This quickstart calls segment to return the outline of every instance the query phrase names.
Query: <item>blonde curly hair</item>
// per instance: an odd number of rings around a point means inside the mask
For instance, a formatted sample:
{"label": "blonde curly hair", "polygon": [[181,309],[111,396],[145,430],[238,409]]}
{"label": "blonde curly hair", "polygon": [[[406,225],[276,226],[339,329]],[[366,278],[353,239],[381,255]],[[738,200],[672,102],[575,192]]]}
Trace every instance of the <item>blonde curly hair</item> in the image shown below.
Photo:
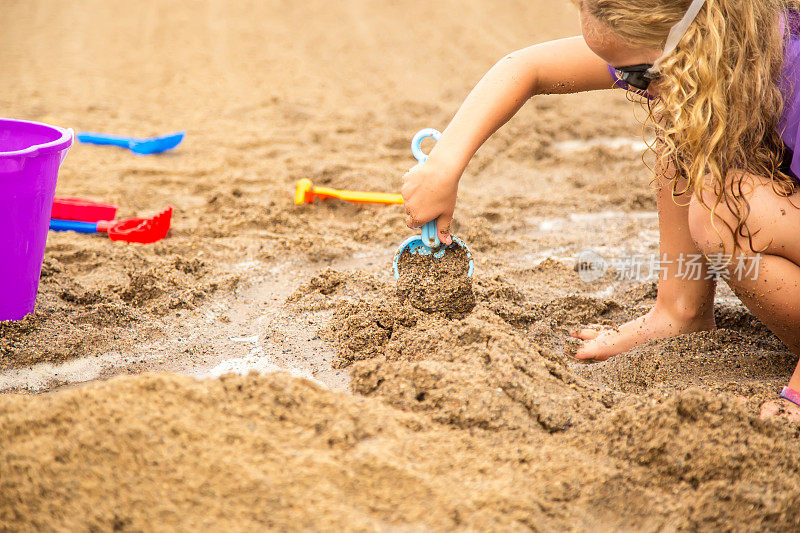
{"label": "blonde curly hair", "polygon": [[[752,250],[752,236],[746,225],[750,209],[742,188],[743,176],[748,173],[770,178],[775,193],[787,197],[794,192],[797,182],[779,170],[785,152],[779,125],[784,107],[781,76],[788,32],[788,11],[798,7],[794,0],[707,0],[675,50],[661,61],[657,83],[658,97],[648,104],[659,144],[656,179],[670,161],[685,180],[672,179],[673,197],[691,192],[712,216],[721,205],[737,218],[736,227],[727,227],[733,234],[747,238]],[[582,0],[583,7],[625,41],[636,47],[663,49],[670,28],[683,17],[692,0]],[[707,204],[703,190],[713,193],[713,201]]]}

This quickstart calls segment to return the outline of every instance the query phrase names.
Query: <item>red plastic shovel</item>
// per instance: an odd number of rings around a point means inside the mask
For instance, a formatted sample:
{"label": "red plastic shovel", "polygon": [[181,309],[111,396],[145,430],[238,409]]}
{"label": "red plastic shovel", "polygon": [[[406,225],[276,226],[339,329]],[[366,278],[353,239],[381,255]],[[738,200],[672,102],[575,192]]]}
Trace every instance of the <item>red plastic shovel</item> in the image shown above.
{"label": "red plastic shovel", "polygon": [[140,243],[153,243],[165,238],[170,229],[173,207],[169,207],[153,217],[145,218],[131,218],[118,221],[110,220],[104,220],[100,217],[110,214],[112,219],[116,211],[116,205],[75,198],[57,198],[54,204],[53,212],[58,213],[62,216],[67,215],[71,219],[51,218],[50,225],[50,230],[57,231],[73,231],[83,233],[107,233],[111,240]]}

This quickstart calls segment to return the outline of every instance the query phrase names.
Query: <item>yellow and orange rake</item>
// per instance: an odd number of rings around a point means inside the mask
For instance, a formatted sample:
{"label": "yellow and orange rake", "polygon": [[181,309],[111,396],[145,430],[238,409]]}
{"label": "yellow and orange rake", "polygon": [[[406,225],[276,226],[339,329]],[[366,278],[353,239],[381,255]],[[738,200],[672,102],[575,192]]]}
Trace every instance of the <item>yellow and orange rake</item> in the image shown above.
{"label": "yellow and orange rake", "polygon": [[304,178],[297,183],[295,198],[295,204],[300,205],[309,203],[313,203],[315,199],[325,199],[332,198],[355,203],[372,203],[388,205],[397,204],[403,204],[403,197],[399,194],[389,193],[354,191],[341,190],[324,187],[316,187],[310,179]]}

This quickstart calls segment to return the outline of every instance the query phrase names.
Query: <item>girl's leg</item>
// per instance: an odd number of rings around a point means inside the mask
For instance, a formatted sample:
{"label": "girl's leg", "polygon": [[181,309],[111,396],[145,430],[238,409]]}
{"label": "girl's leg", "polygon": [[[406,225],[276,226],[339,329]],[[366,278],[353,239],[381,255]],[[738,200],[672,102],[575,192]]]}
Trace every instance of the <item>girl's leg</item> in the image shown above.
{"label": "girl's leg", "polygon": [[[734,236],[724,223],[735,226],[736,218],[727,210],[719,209],[713,226],[710,214],[699,202],[693,201],[689,213],[691,235],[697,245],[709,259],[717,259],[715,271],[723,277],[748,309],[772,331],[796,354],[800,355],[800,190],[788,198],[776,195],[768,179],[748,175],[744,184],[750,208],[750,214],[747,220],[747,229],[753,236],[753,249],[761,253],[753,253],[747,238],[738,236],[740,248],[733,253]],[[800,422],[800,407],[783,400],[765,403],[763,414],[770,415],[783,410]],[[800,363],[789,381],[790,387],[800,391]],[[707,204],[713,199],[709,196]]]}
{"label": "girl's leg", "polygon": [[714,329],[713,304],[715,281],[707,278],[708,268],[704,260],[698,275],[688,279],[679,271],[681,258],[702,256],[690,234],[688,217],[690,197],[684,196],[673,199],[670,181],[663,179],[657,182],[657,202],[659,217],[660,245],[660,257],[664,260],[658,282],[658,290],[656,303],[652,310],[645,315],[623,325],[616,329],[602,332],[591,328],[585,328],[572,333],[573,336],[586,341],[574,355],[577,359],[604,360],[630,349],[648,340],[664,338],[697,331]]}

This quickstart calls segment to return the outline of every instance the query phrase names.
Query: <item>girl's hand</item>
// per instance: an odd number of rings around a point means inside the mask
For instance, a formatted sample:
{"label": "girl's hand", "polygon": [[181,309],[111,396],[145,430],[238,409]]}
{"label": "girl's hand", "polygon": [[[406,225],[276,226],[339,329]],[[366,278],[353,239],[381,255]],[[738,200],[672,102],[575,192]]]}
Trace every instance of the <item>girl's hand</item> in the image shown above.
{"label": "girl's hand", "polygon": [[446,166],[440,165],[433,159],[429,159],[425,164],[418,164],[408,171],[403,177],[403,182],[401,193],[404,199],[405,210],[407,215],[406,224],[411,228],[415,229],[438,217],[437,226],[439,239],[446,245],[451,244],[450,227],[453,219],[460,173]]}

